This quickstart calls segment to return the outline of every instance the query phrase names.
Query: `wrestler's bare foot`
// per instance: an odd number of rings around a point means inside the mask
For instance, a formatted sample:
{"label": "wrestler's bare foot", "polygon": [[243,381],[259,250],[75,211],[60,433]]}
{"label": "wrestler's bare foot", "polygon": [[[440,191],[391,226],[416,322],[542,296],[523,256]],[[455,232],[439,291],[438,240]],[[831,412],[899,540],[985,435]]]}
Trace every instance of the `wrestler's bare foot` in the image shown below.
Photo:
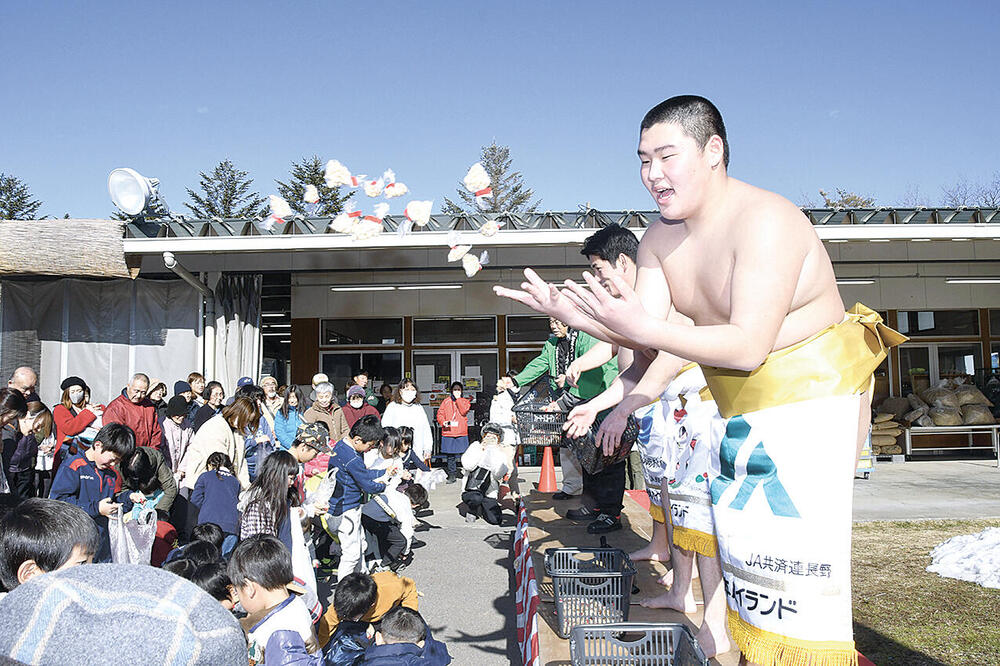
{"label": "wrestler's bare foot", "polygon": [[696,640],[709,660],[716,656],[730,651],[735,648],[729,637],[725,626],[720,627],[718,632],[714,631],[704,622],[701,628],[696,635]]}
{"label": "wrestler's bare foot", "polygon": [[669,550],[664,550],[651,543],[644,547],[629,554],[631,561],[644,561],[667,562],[670,560],[670,555]]}
{"label": "wrestler's bare foot", "polygon": [[647,608],[662,608],[675,610],[686,614],[693,613],[697,610],[697,605],[694,598],[693,593],[690,589],[683,595],[676,591],[672,588],[661,595],[640,600],[640,605]]}

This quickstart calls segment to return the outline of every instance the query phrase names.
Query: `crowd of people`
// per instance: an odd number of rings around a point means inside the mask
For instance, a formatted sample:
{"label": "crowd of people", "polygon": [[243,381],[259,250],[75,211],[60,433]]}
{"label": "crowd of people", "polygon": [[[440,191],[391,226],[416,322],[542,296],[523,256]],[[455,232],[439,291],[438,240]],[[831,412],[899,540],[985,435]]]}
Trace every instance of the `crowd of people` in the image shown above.
{"label": "crowd of people", "polygon": [[[445,664],[451,661],[445,645],[433,639],[417,609],[416,583],[398,573],[412,563],[418,512],[429,505],[428,488],[466,476],[463,498],[469,519],[502,524],[499,491],[514,484],[514,448],[503,433],[512,423],[483,425],[481,439],[470,444],[467,418],[471,405],[458,381],[436,413],[443,432],[444,469],[432,470],[433,434],[417,388],[410,378],[372,392],[366,371],[357,370],[341,404],[327,375],[315,374],[311,386],[280,386],[272,376],[239,379],[230,398],[222,385],[195,372],[172,385],[137,372],[106,406],[93,397],[85,378],[70,376],[61,382],[61,401],[51,409],[39,400],[35,370],[21,366],[0,392],[3,462],[0,478],[0,584],[11,601],[18,587],[37,575],[91,562],[121,567],[122,555],[113,548],[111,532],[142,515],[156,534],[143,562],[192,582],[217,600],[243,627],[250,664]],[[332,604],[326,609],[317,594],[317,577],[326,575],[335,583]]]}

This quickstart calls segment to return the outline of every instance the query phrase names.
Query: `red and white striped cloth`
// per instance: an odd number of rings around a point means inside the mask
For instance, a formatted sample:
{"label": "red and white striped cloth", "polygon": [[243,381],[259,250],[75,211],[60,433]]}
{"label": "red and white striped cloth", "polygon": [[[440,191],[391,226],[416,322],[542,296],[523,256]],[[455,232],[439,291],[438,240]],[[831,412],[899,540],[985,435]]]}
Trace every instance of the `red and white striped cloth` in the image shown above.
{"label": "red and white striped cloth", "polygon": [[514,548],[514,560],[516,591],[515,595],[517,636],[524,666],[541,666],[541,658],[538,633],[538,608],[540,600],[537,582],[533,565],[531,549],[528,538],[528,517],[523,503],[519,503]]}

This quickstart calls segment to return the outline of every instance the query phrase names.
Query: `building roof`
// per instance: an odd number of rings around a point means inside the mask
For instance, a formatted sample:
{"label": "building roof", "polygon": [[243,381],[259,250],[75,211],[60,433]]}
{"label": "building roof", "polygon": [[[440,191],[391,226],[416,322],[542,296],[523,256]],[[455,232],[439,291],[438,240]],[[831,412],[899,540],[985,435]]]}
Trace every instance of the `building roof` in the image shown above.
{"label": "building roof", "polygon": [[[433,215],[427,227],[412,229],[414,234],[455,230],[477,230],[488,221],[504,221],[504,230],[582,230],[599,228],[611,224],[619,224],[640,230],[660,218],[656,211],[602,211],[588,209],[574,212],[547,212],[528,214]],[[283,224],[275,225],[272,230],[265,227],[262,219],[179,219],[126,224],[126,239],[310,235],[343,235],[329,229],[330,219],[296,216]],[[1000,227],[1000,209],[994,208],[803,208],[803,212],[815,226],[867,225],[996,224]],[[396,231],[404,216],[386,216],[383,222],[386,231]]]}

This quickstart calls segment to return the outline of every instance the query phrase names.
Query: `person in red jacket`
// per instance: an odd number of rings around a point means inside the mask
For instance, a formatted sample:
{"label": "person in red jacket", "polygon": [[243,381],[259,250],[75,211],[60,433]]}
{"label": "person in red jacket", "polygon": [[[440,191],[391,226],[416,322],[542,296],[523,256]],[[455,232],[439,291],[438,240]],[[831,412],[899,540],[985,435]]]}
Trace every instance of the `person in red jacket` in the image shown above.
{"label": "person in red jacket", "polygon": [[87,399],[89,388],[83,379],[77,376],[70,376],[63,380],[59,387],[63,390],[60,404],[54,407],[52,414],[56,430],[56,439],[57,445],[53,466],[53,470],[57,467],[62,458],[74,454],[78,451],[67,451],[67,447],[72,445],[75,437],[79,435],[101,417],[103,411],[101,405],[90,405]]}
{"label": "person in red jacket", "polygon": [[446,455],[447,467],[447,483],[455,483],[457,474],[457,458],[469,447],[467,415],[471,407],[471,400],[462,397],[464,386],[460,381],[454,381],[451,386],[451,393],[448,398],[443,400],[437,412],[436,418],[442,429],[442,441],[441,452]]}
{"label": "person in red jacket", "polygon": [[353,385],[347,391],[347,402],[342,408],[347,421],[348,427],[352,427],[354,423],[364,416],[369,414],[380,418],[379,412],[370,404],[366,402],[366,398],[365,389],[359,385]]}
{"label": "person in red jacket", "polygon": [[162,433],[155,406],[146,397],[149,386],[149,379],[144,373],[136,373],[122,393],[109,404],[103,415],[103,424],[118,423],[129,426],[135,432],[135,446],[147,446],[160,450],[162,445]]}

